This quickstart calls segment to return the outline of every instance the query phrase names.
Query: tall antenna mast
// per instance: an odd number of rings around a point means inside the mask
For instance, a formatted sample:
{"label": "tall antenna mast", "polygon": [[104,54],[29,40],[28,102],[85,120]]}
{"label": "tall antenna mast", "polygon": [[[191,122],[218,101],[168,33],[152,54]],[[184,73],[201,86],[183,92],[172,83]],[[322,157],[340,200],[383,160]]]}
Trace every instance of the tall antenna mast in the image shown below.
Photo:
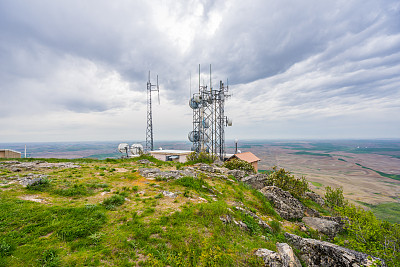
{"label": "tall antenna mast", "polygon": [[189,140],[193,143],[192,150],[197,153],[201,152],[210,153],[220,158],[220,160],[224,160],[225,156],[225,134],[224,127],[232,125],[232,120],[226,117],[224,107],[225,99],[229,97],[228,88],[221,80],[219,88],[213,89],[212,84],[212,80],[211,63],[210,66],[210,82],[209,89],[207,85],[201,85],[201,74],[200,63],[199,65],[199,92],[193,94],[189,101],[189,105],[193,111],[193,129],[188,136]]}
{"label": "tall antenna mast", "polygon": [[[157,74],[157,85],[151,84],[150,77],[150,70],[148,76],[147,89],[147,118],[146,139],[146,146],[145,148],[147,152],[154,150],[153,137],[153,131],[152,110],[152,103],[151,92],[153,91],[157,91],[158,93],[158,101],[160,105],[159,93],[159,89],[158,76]],[[155,89],[152,88],[155,87]]]}

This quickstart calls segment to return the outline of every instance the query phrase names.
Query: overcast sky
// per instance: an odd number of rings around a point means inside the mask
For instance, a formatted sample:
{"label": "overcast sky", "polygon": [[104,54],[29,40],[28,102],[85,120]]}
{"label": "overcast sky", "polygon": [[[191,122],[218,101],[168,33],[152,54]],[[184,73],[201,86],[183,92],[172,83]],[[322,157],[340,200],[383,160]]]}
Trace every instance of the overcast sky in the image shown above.
{"label": "overcast sky", "polygon": [[153,105],[154,140],[187,140],[187,134],[191,129],[192,111],[188,105],[190,90],[198,89],[198,63],[202,66],[201,80],[209,84],[209,64],[212,64],[212,84],[216,85],[228,78],[232,96],[226,103],[226,115],[233,119],[233,127],[226,128],[226,139],[255,139],[400,138],[400,2],[396,0],[347,0],[323,1],[319,0],[201,1],[138,1],[80,0],[56,1],[0,0],[0,142],[132,140],[145,141],[146,119],[146,83],[149,69],[154,83],[159,75],[161,105]]}

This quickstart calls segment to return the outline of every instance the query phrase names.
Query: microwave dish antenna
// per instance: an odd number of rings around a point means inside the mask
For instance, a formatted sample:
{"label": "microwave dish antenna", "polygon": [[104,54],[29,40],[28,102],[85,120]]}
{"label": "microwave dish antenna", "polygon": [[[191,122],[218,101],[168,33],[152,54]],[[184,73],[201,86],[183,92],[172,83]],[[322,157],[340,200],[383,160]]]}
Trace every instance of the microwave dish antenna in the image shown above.
{"label": "microwave dish antenna", "polygon": [[189,102],[189,106],[193,109],[198,109],[200,107],[200,103],[196,101],[194,97],[190,99]]}
{"label": "microwave dish antenna", "polygon": [[200,135],[198,131],[191,131],[188,136],[189,140],[192,142],[198,142],[200,139]]}
{"label": "microwave dish antenna", "polygon": [[138,156],[142,154],[143,154],[143,146],[140,144],[132,144],[130,148],[130,151],[133,156]]}
{"label": "microwave dish antenna", "polygon": [[126,143],[120,143],[118,146],[118,151],[123,154],[126,154],[126,157],[128,157],[129,145]]}

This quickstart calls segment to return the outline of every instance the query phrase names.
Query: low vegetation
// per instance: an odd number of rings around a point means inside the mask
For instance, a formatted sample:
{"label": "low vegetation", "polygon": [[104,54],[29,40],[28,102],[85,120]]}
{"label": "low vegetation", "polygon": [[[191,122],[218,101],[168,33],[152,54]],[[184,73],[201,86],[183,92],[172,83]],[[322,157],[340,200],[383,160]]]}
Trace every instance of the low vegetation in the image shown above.
{"label": "low vegetation", "polygon": [[214,162],[217,158],[216,156],[205,152],[196,153],[198,152],[193,152],[187,156],[187,158],[188,162],[184,165],[192,165],[198,163],[205,163],[210,164]]}
{"label": "low vegetation", "polygon": [[[163,162],[144,155],[135,159],[94,160],[90,159],[73,160],[82,167],[75,169],[52,168],[37,170],[25,170],[15,173],[0,165],[0,266],[264,266],[263,260],[254,256],[254,251],[259,248],[276,250],[276,242],[287,242],[283,232],[291,232],[305,237],[320,238],[312,229],[301,230],[298,222],[284,220],[278,215],[273,206],[260,192],[234,180],[231,175],[228,179],[199,172],[197,177],[186,176],[175,179],[146,179],[140,175],[140,168],[159,168],[164,171],[181,169],[184,165],[174,162]],[[335,243],[388,259],[389,266],[395,266],[398,259],[399,226],[375,219],[372,214],[340,202],[342,191],[330,189],[325,197],[331,211],[350,218],[347,232],[335,239]],[[326,215],[328,209],[302,197],[308,189],[308,184],[304,177],[296,178],[286,170],[274,168],[266,171],[269,175],[269,183],[289,191],[305,205]],[[25,188],[16,181],[31,172],[43,175],[41,180]],[[236,207],[240,207],[255,214],[271,226],[271,230],[262,228],[256,219]],[[234,223],[224,223],[222,218],[243,222],[247,230]],[[202,156],[196,160],[206,162],[206,158]],[[62,162],[51,159],[47,162]]]}
{"label": "low vegetation", "polygon": [[325,200],[335,214],[345,218],[346,232],[340,236],[335,238],[336,243],[340,245],[384,259],[388,266],[399,266],[400,260],[400,225],[395,223],[395,224],[377,218],[372,211],[367,211],[362,208],[349,203],[344,200],[342,188],[332,189],[329,187],[326,188]]}
{"label": "low vegetation", "polygon": [[231,170],[235,169],[244,171],[247,173],[255,173],[255,170],[253,166],[249,163],[243,160],[235,158],[232,159],[224,163],[224,167],[225,167]]}
{"label": "low vegetation", "polygon": [[275,165],[269,175],[268,174],[267,185],[276,186],[286,191],[289,191],[294,197],[298,198],[302,198],[305,192],[309,190],[309,186],[308,182],[304,176],[298,178],[293,175],[288,171],[282,168],[278,169]]}

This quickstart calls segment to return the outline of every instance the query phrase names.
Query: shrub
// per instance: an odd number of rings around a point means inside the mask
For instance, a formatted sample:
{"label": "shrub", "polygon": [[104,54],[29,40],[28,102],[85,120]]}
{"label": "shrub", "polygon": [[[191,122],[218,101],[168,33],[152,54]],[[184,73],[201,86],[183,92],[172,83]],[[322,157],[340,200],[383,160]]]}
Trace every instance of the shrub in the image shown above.
{"label": "shrub", "polygon": [[205,152],[196,153],[198,152],[193,152],[187,156],[187,159],[190,164],[201,163],[205,163],[210,164],[214,162],[217,158],[216,156]]}
{"label": "shrub", "polygon": [[71,187],[67,188],[61,188],[54,190],[54,193],[58,194],[58,195],[67,197],[80,196],[85,196],[90,194],[90,193],[84,184],[75,184]]}
{"label": "shrub", "polygon": [[255,173],[255,169],[254,168],[250,163],[243,160],[238,159],[234,158],[224,163],[224,167],[225,167],[231,170],[235,169],[242,170],[248,173]]}
{"label": "shrub", "polygon": [[347,233],[346,239],[347,245],[343,242],[339,242],[339,245],[343,245],[348,246],[352,249],[366,253],[384,259],[388,266],[397,266],[400,261],[400,224],[392,224],[388,222],[379,220],[371,211],[364,211],[361,207],[357,207],[351,204],[346,204],[340,207],[336,207],[335,210],[342,216],[348,218],[345,220]]}
{"label": "shrub", "polygon": [[340,187],[336,189],[335,190],[328,186],[324,189],[326,190],[325,197],[325,202],[327,206],[331,208],[338,207],[344,207],[347,203],[344,199],[343,193],[343,189]]}
{"label": "shrub", "polygon": [[60,261],[56,250],[52,249],[48,249],[42,253],[42,258],[38,261],[43,265],[41,266],[50,267],[60,266]]}
{"label": "shrub", "polygon": [[27,188],[31,190],[42,191],[49,187],[50,183],[50,178],[49,180],[46,176],[45,178],[41,178],[36,181],[33,183],[29,185],[27,185]]}
{"label": "shrub", "polygon": [[14,247],[11,243],[6,241],[6,240],[2,239],[4,240],[0,240],[0,256],[6,256],[10,255],[12,251],[14,248]]}
{"label": "shrub", "polygon": [[278,170],[275,165],[272,170],[273,170],[268,176],[266,184],[269,186],[276,186],[282,189],[282,190],[290,192],[293,196],[297,198],[301,198],[308,189],[309,191],[309,185],[307,181],[304,176],[297,178],[288,171],[282,168]]}
{"label": "shrub", "polygon": [[125,201],[125,197],[124,196],[119,194],[116,194],[110,197],[105,199],[102,204],[107,209],[112,210],[119,206],[123,205]]}

